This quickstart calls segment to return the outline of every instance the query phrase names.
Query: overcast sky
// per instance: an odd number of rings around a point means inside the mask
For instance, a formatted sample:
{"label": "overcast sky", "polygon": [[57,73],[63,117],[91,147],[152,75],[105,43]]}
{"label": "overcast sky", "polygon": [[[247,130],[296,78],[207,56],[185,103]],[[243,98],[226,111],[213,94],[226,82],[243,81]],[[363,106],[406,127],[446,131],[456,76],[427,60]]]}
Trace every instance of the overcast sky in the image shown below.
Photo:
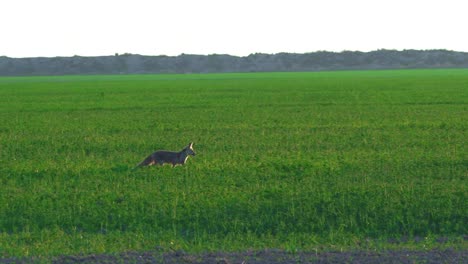
{"label": "overcast sky", "polygon": [[19,57],[83,56],[112,55],[116,53],[130,53],[148,55],[211,54],[227,54],[244,56],[255,52],[268,53],[290,52],[299,53],[321,50],[335,51],[352,50],[368,51],[380,49],[445,49],[468,52],[468,0],[462,0],[300,0],[224,0],[43,0],[0,0],[0,56]]}

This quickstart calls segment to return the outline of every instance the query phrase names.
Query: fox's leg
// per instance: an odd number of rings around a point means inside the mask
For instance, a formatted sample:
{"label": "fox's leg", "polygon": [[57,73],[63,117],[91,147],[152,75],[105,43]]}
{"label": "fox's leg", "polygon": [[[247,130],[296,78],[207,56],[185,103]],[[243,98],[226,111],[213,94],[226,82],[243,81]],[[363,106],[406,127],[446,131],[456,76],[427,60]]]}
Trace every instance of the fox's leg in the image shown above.
{"label": "fox's leg", "polygon": [[176,163],[178,162],[174,163],[171,163],[173,168],[177,166],[181,166],[185,165],[182,163]]}

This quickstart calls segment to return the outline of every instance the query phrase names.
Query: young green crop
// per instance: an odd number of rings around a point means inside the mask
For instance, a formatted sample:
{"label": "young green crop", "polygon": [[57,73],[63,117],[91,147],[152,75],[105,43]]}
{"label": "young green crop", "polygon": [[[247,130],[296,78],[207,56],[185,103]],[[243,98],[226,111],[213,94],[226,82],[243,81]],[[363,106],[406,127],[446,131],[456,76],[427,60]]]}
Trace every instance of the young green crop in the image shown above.
{"label": "young green crop", "polygon": [[[250,248],[312,249],[322,245],[355,248],[367,241],[385,241],[402,237],[449,238],[459,241],[467,232],[467,161],[466,142],[468,91],[468,70],[406,70],[341,72],[98,76],[6,77],[0,78],[0,206],[0,256],[30,256],[146,250],[161,246],[165,249],[204,250],[240,250]],[[132,170],[134,166],[154,150],[163,149],[178,151],[193,140],[196,153],[183,167],[151,167]]]}

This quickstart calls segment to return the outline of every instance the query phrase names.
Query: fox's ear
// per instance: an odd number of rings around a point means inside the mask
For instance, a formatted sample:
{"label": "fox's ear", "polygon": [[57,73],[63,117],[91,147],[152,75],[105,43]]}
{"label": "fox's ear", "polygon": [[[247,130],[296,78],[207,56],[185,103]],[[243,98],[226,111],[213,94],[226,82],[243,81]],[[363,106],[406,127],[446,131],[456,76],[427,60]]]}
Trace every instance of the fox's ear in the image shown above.
{"label": "fox's ear", "polygon": [[193,142],[191,142],[190,144],[189,142],[189,147],[192,148],[193,146]]}

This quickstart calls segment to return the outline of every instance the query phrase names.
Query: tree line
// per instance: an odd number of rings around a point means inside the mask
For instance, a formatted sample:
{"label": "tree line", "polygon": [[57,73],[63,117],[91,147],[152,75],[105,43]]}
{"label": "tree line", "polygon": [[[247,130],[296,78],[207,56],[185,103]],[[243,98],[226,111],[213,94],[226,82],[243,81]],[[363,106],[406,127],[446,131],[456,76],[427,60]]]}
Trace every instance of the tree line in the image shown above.
{"label": "tree line", "polygon": [[61,57],[13,58],[0,56],[0,76],[50,75],[99,74],[139,74],[162,73],[214,73],[237,72],[308,71],[349,70],[394,69],[429,68],[468,68],[468,53],[443,50],[379,50],[369,52],[350,51],[336,52],[321,51],[301,54],[293,53],[264,54],[258,53],[243,57],[219,54],[207,55],[198,55],[182,54],[178,56],[148,56],[133,54],[117,54],[110,56],[82,57],[83,56]]}

